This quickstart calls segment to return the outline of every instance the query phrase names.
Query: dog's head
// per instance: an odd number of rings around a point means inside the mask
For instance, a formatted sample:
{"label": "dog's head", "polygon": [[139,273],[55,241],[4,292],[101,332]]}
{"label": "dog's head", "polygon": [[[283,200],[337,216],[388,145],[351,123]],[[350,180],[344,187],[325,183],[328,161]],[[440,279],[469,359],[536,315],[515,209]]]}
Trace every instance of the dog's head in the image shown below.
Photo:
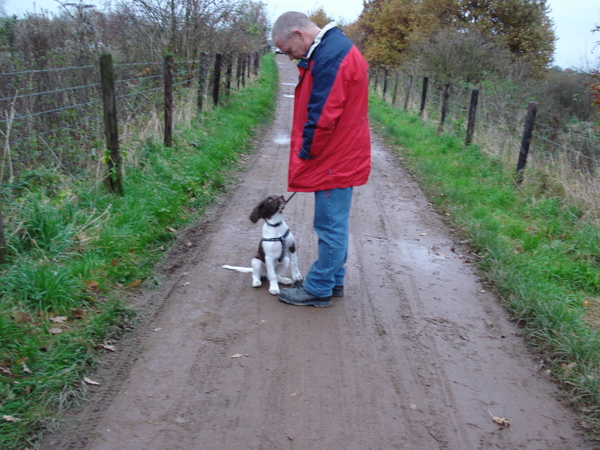
{"label": "dog's head", "polygon": [[255,223],[260,219],[269,219],[276,213],[280,210],[281,206],[286,202],[284,196],[269,196],[260,202],[253,210],[249,217],[252,222]]}

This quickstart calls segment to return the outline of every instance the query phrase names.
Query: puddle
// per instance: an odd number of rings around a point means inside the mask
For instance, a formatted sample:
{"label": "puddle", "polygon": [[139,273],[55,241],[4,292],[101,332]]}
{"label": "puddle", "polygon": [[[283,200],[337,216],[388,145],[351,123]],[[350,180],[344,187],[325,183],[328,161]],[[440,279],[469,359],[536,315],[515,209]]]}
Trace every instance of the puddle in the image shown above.
{"label": "puddle", "polygon": [[420,244],[407,241],[397,241],[396,244],[401,254],[401,259],[410,265],[417,266],[423,269],[434,269],[438,268],[440,262],[445,261],[449,258],[442,254],[437,250],[434,250],[430,247]]}
{"label": "puddle", "polygon": [[290,141],[290,137],[289,136],[279,135],[272,141],[275,143],[281,145],[289,145]]}

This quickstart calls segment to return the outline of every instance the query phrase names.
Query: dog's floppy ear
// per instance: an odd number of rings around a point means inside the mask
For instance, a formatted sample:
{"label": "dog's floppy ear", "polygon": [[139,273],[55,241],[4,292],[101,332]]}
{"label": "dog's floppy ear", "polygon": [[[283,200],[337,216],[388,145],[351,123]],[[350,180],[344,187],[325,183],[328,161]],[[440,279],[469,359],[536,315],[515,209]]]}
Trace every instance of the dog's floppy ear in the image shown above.
{"label": "dog's floppy ear", "polygon": [[258,220],[262,217],[261,208],[263,203],[261,202],[254,208],[249,217],[249,218],[252,222],[253,223],[257,223]]}

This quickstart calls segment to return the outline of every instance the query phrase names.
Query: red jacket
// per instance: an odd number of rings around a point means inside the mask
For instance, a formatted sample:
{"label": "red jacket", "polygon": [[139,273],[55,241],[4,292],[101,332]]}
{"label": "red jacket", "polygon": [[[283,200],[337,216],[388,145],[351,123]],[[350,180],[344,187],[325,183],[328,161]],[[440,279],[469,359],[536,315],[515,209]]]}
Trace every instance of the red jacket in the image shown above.
{"label": "red jacket", "polygon": [[368,65],[357,48],[338,28],[323,28],[324,33],[320,41],[318,36],[308,53],[299,63],[300,80],[295,90],[294,115],[292,128],[288,180],[288,191],[310,192],[363,185],[368,181],[371,165],[370,156],[371,152],[368,116]]}

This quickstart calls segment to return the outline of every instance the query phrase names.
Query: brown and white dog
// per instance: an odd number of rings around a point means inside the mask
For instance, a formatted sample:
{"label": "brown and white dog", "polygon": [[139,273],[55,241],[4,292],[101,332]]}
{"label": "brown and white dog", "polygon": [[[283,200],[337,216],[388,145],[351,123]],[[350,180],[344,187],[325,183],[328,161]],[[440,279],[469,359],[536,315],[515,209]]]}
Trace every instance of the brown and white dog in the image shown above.
{"label": "brown and white dog", "polygon": [[[266,276],[269,282],[269,292],[273,295],[279,295],[279,283],[289,285],[303,279],[298,267],[297,255],[295,241],[292,233],[283,218],[282,211],[287,202],[283,196],[269,196],[260,202],[253,210],[249,218],[254,223],[263,218],[265,222],[262,228],[262,237],[256,256],[252,259],[251,268],[225,265],[224,268],[246,273],[252,273],[252,286],[258,289],[262,284],[261,278]],[[289,268],[291,271],[291,279],[283,276]]]}

